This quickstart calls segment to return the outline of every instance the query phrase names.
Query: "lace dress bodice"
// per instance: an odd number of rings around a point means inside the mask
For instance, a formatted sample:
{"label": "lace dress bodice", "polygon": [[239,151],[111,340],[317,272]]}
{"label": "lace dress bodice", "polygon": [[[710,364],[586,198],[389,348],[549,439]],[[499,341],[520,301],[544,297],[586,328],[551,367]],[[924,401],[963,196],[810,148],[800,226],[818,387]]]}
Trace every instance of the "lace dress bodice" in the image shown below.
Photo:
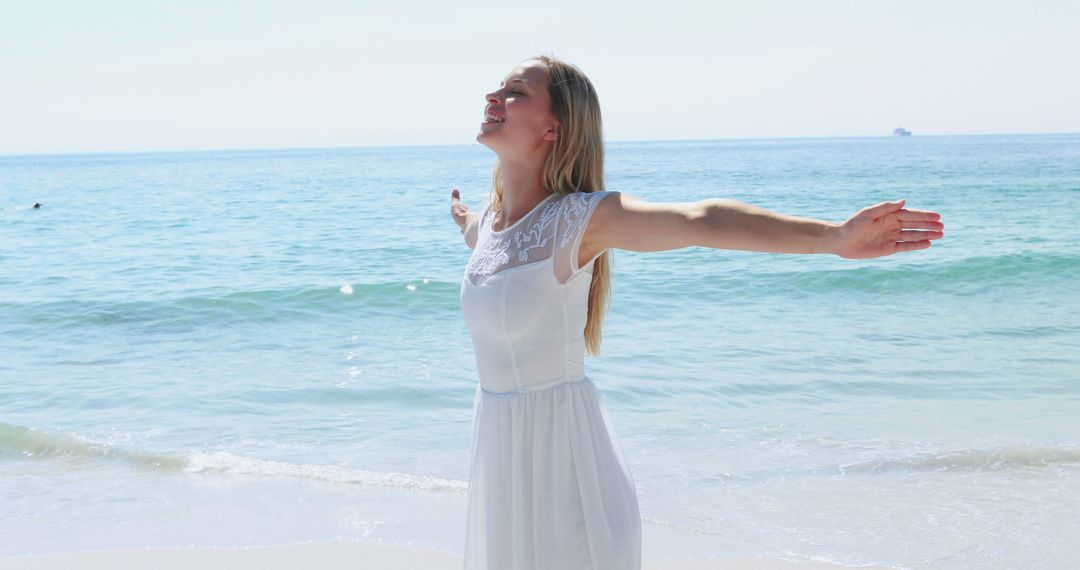
{"label": "lace dress bodice", "polygon": [[550,195],[510,227],[498,232],[491,228],[493,213],[488,206],[481,213],[475,246],[466,268],[461,287],[461,303],[463,314],[473,340],[481,388],[493,392],[515,392],[536,390],[584,377],[584,332],[593,261],[603,252],[599,252],[581,267],[577,266],[582,235],[594,210],[601,200],[614,192],[600,191]]}

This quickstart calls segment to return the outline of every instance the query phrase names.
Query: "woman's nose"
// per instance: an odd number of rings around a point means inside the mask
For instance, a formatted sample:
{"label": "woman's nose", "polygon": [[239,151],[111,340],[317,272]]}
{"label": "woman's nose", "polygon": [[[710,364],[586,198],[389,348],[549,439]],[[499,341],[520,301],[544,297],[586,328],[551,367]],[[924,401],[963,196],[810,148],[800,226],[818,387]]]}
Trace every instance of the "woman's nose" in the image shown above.
{"label": "woman's nose", "polygon": [[491,92],[486,95],[485,98],[487,102],[492,103],[494,104],[499,102],[499,100],[498,96],[496,92]]}

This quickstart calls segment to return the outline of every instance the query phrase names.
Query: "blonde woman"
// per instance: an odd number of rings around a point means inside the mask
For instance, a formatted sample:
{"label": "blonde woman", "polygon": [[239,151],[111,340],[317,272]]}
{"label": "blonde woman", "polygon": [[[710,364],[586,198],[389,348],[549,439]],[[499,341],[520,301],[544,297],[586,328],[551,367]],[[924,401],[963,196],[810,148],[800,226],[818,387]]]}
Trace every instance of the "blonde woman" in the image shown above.
{"label": "blonde woman", "polygon": [[651,252],[694,246],[782,253],[830,253],[847,258],[870,258],[926,248],[944,234],[936,212],[905,209],[901,200],[866,207],[841,224],[778,214],[732,200],[714,199],[691,203],[649,203],[628,194],[604,190],[601,116],[597,95],[590,81],[577,67],[543,55],[520,63],[486,98],[487,103],[477,140],[496,153],[490,202],[482,212],[472,212],[461,202],[457,188],[451,194],[451,212],[472,251],[461,286],[461,307],[474,344],[479,382],[474,402],[467,509],[465,565],[468,570],[632,570],[641,566],[641,525],[634,482],[604,402],[584,369],[584,353],[599,353],[602,321],[610,290],[609,248]]}

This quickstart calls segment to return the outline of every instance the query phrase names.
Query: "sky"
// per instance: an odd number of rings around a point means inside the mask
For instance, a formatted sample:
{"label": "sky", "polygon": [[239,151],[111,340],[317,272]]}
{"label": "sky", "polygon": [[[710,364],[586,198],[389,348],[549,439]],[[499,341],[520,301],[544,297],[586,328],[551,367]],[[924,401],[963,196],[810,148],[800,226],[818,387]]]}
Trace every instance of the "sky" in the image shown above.
{"label": "sky", "polygon": [[578,65],[597,86],[608,141],[854,136],[885,136],[901,125],[918,135],[1080,132],[1080,77],[1075,59],[1080,52],[1080,1],[769,0],[656,1],[556,0],[517,2],[409,0],[156,2],[152,0],[83,2],[0,0],[0,155],[141,151],[473,144],[484,108],[484,98],[519,61],[536,54],[553,55]]}

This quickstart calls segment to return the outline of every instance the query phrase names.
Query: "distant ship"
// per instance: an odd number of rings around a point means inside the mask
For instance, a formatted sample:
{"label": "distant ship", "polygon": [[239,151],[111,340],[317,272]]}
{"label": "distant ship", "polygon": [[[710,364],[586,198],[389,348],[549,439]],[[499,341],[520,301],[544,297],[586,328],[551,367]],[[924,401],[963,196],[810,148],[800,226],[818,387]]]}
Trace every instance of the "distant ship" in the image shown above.
{"label": "distant ship", "polygon": [[901,127],[897,127],[899,128],[894,129],[893,134],[895,136],[911,136],[911,132]]}

